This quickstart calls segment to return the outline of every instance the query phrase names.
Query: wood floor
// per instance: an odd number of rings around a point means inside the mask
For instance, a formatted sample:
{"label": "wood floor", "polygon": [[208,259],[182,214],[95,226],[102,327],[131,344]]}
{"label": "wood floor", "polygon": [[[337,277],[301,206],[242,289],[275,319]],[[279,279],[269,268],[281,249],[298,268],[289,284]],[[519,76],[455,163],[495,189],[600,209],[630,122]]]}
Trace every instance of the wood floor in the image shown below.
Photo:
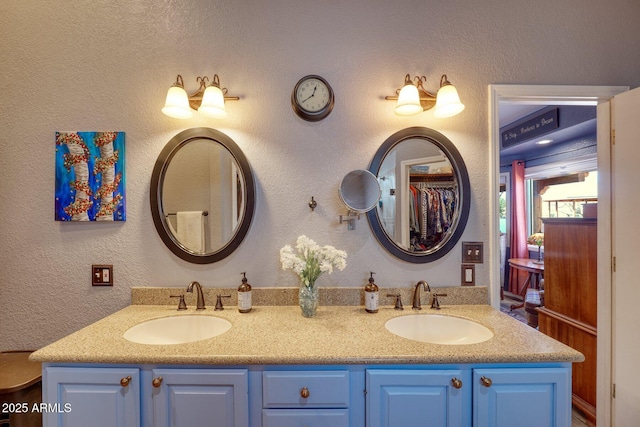
{"label": "wood floor", "polygon": [[589,424],[585,416],[578,410],[574,408],[572,412],[572,422],[571,427],[594,427],[594,425],[593,424]]}
{"label": "wood floor", "polygon": [[519,304],[523,301],[509,292],[504,292],[504,299],[500,301],[500,308],[502,312],[526,324],[527,324],[526,313],[523,308],[513,310],[509,309],[512,304]]}

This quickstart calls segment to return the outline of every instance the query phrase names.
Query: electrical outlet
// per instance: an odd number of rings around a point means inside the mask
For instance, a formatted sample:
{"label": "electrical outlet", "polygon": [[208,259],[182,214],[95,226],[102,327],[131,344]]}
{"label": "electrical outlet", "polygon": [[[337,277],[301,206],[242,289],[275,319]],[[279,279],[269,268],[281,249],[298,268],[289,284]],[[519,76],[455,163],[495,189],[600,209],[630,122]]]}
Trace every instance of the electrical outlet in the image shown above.
{"label": "electrical outlet", "polygon": [[483,263],[483,242],[463,242],[462,245],[463,254],[462,255],[462,263]]}
{"label": "electrical outlet", "polygon": [[92,265],[92,286],[113,286],[113,265]]}
{"label": "electrical outlet", "polygon": [[462,269],[461,286],[475,286],[475,264],[462,264]]}

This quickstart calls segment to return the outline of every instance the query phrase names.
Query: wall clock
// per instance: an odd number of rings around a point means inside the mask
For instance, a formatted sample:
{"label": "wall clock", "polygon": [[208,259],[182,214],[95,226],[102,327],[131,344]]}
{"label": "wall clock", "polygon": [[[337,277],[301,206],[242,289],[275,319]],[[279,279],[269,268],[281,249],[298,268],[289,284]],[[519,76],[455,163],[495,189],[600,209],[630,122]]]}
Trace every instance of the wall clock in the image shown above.
{"label": "wall clock", "polygon": [[292,106],[295,113],[300,117],[305,120],[314,122],[322,120],[330,114],[334,105],[334,94],[333,90],[327,81],[323,78],[317,75],[309,75],[300,79],[295,86],[291,98]]}

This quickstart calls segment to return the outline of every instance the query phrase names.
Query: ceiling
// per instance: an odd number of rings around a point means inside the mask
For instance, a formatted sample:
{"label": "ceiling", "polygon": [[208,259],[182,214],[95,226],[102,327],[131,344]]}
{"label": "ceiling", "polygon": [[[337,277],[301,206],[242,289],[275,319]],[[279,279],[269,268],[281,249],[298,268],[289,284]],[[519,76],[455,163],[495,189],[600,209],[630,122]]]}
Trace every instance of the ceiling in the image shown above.
{"label": "ceiling", "polygon": [[[549,150],[552,146],[567,145],[574,141],[582,141],[589,139],[595,141],[596,129],[596,106],[574,106],[561,105],[556,106],[559,110],[559,127],[551,132],[546,134],[523,140],[522,142],[508,148],[501,148],[500,152],[501,156],[525,156],[543,150]],[[538,105],[526,104],[510,101],[499,101],[499,123],[501,129],[509,125],[528,118],[536,116],[539,111],[553,106],[546,105]],[[535,143],[542,139],[552,139],[553,143],[543,146]]]}

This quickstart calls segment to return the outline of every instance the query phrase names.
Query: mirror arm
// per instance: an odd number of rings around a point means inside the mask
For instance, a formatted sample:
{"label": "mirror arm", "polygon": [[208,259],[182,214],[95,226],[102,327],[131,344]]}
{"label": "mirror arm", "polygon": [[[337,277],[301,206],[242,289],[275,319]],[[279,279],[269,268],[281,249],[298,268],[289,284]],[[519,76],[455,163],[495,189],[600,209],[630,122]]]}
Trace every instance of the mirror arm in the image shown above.
{"label": "mirror arm", "polygon": [[356,212],[352,210],[348,210],[347,214],[346,216],[340,215],[340,223],[347,222],[348,224],[348,230],[355,230],[355,221],[356,219],[360,220],[360,213]]}

